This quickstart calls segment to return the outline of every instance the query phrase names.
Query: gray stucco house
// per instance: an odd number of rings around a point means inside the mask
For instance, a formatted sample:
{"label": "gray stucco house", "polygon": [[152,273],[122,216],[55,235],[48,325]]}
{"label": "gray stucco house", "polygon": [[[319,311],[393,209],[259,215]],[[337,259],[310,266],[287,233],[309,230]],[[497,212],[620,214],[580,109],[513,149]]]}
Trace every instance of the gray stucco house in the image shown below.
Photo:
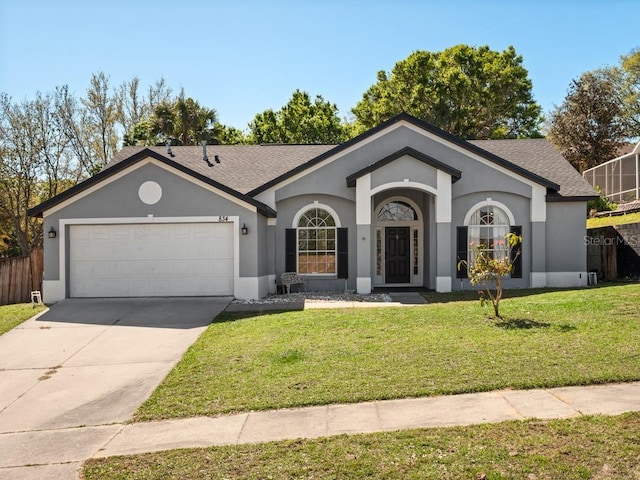
{"label": "gray stucco house", "polygon": [[471,287],[465,273],[456,268],[460,259],[468,258],[470,242],[483,243],[500,255],[499,240],[510,230],[523,234],[522,253],[506,286],[514,288],[586,285],[585,202],[596,195],[590,185],[543,139],[464,141],[404,113],[341,145],[267,145],[193,147],[124,147],[102,172],[31,210],[30,214],[43,216],[45,233],[43,298],[50,303],[69,297],[233,295],[238,298],[258,298],[273,292],[282,272],[295,271],[304,276],[309,290],[355,290],[365,294],[380,286],[423,287],[443,292]]}

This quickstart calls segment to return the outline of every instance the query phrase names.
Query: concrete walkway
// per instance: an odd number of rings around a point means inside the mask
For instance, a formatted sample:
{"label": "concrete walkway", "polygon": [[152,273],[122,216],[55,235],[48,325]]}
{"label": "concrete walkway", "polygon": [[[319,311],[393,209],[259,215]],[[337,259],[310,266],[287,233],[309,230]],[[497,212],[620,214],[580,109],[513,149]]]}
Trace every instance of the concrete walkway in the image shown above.
{"label": "concrete walkway", "polygon": [[251,443],[300,438],[314,438],[332,435],[488,423],[529,418],[544,419],[558,419],[590,414],[615,415],[630,411],[640,411],[640,382],[622,384],[515,391],[509,390],[481,393],[413,399],[405,399],[248,413],[217,417],[202,417],[133,424],[114,424],[90,427],[24,432],[0,435],[0,479],[75,479],[82,462],[88,458],[148,452],[180,448]]}

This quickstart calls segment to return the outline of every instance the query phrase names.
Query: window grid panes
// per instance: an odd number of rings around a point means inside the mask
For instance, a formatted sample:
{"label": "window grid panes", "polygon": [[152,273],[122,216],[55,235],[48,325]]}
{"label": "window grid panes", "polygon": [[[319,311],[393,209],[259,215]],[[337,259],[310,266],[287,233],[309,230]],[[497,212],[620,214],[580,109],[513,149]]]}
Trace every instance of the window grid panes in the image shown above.
{"label": "window grid panes", "polygon": [[475,211],[471,217],[468,227],[468,231],[469,249],[468,253],[469,263],[473,264],[475,257],[476,248],[487,252],[491,258],[502,259],[508,254],[508,247],[505,236],[509,233],[510,227],[508,218],[504,211],[497,207],[493,206],[486,207],[482,207]]}
{"label": "window grid panes", "polygon": [[298,243],[298,273],[305,274],[336,274],[336,236],[337,230],[334,218],[326,210],[319,208],[313,208],[304,213],[299,220],[297,229]]}

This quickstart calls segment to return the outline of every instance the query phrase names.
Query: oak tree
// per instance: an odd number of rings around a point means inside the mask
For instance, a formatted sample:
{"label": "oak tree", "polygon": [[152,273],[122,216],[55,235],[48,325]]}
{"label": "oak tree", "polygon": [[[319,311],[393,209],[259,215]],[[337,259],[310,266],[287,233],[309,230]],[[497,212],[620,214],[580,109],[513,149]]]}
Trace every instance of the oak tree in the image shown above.
{"label": "oak tree", "polygon": [[541,108],[533,99],[531,81],[523,64],[523,59],[511,46],[502,52],[491,50],[488,46],[476,47],[465,45],[457,45],[441,52],[415,51],[405,59],[397,62],[390,72],[380,71],[377,76],[377,82],[366,91],[361,100],[352,110],[360,132],[371,128],[399,113],[405,112],[463,138],[472,139],[530,137],[540,136]]}

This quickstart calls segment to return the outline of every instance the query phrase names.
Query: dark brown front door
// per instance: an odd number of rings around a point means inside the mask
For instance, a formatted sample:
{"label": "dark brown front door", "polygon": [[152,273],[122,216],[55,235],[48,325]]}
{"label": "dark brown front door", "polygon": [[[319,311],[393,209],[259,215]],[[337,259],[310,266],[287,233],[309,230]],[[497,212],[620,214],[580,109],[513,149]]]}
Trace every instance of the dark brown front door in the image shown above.
{"label": "dark brown front door", "polygon": [[387,227],[385,230],[385,283],[410,283],[410,227]]}

